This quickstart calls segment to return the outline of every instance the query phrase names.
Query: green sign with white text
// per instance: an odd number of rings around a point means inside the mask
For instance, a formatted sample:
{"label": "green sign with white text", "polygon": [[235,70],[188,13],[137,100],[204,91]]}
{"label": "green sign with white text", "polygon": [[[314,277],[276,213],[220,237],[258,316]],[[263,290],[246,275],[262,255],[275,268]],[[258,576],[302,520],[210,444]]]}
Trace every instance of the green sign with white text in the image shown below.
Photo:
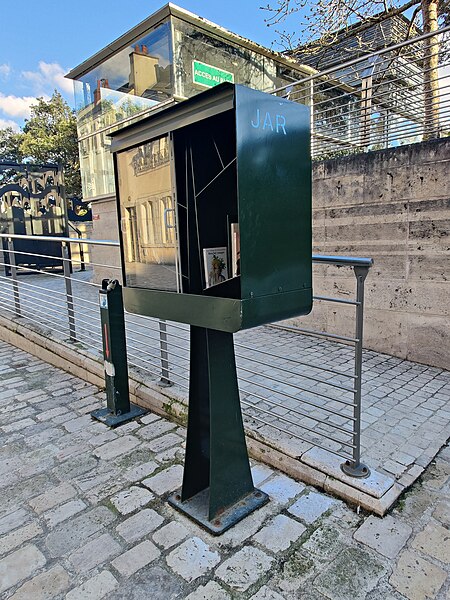
{"label": "green sign with white text", "polygon": [[225,71],[210,65],[194,60],[193,63],[193,83],[207,87],[213,87],[223,82],[229,82],[234,83],[234,77],[233,73]]}

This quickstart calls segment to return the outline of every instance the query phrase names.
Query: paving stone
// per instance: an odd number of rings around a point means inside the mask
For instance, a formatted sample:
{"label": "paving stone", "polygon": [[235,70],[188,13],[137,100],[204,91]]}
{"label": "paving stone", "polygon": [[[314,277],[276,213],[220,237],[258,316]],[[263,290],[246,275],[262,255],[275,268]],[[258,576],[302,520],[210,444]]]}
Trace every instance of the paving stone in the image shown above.
{"label": "paving stone", "polygon": [[73,500],[57,508],[47,512],[43,515],[49,527],[53,528],[58,524],[67,519],[71,517],[85,509],[87,505],[81,500]]}
{"label": "paving stone", "polygon": [[148,443],[148,446],[151,451],[155,453],[159,453],[164,451],[172,447],[181,443],[182,439],[177,434],[173,433],[168,434],[153,440]]}
{"label": "paving stone", "polygon": [[123,554],[114,559],[111,563],[114,568],[123,576],[128,577],[149,564],[160,556],[160,552],[153,543],[148,540],[146,540],[135,546]]}
{"label": "paving stone", "polygon": [[138,481],[152,474],[158,467],[158,462],[150,461],[145,463],[135,466],[127,470],[124,474],[124,478],[132,482]]}
{"label": "paving stone", "polygon": [[121,584],[112,597],[115,600],[182,600],[185,596],[185,587],[179,578],[168,570],[155,565],[155,566],[150,565],[148,568],[142,569],[128,579],[123,579]]}
{"label": "paving stone", "polygon": [[140,418],[140,422],[145,425],[148,424],[152,423],[161,419],[160,416],[157,415],[153,413],[149,413],[141,417]]}
{"label": "paving stone", "polygon": [[21,525],[26,522],[31,518],[29,514],[25,509],[21,508],[11,512],[0,518],[0,535],[7,533],[17,528]]}
{"label": "paving stone", "polygon": [[304,526],[296,521],[284,515],[278,515],[273,518],[271,522],[258,532],[252,539],[257,542],[272,552],[276,553],[287,550],[293,542],[296,542],[306,530]]}
{"label": "paving stone", "polygon": [[18,431],[22,432],[26,428],[36,425],[36,422],[30,418],[26,418],[1,427],[0,428],[4,433],[10,433]]}
{"label": "paving stone", "polygon": [[278,474],[260,486],[260,489],[269,495],[271,499],[280,504],[284,504],[291,500],[305,489],[305,485],[297,482],[286,476],[281,474]]}
{"label": "paving stone", "polygon": [[83,583],[83,584],[72,590],[66,595],[65,600],[98,600],[110,594],[117,588],[118,582],[114,576],[110,572],[105,570]]}
{"label": "paving stone", "polygon": [[301,551],[296,551],[283,563],[281,572],[276,577],[275,581],[278,588],[284,592],[291,593],[304,589],[304,582],[308,579],[312,580],[314,574],[317,574],[319,568],[323,567],[309,556],[304,555]]}
{"label": "paving stone", "polygon": [[82,547],[77,550],[69,556],[69,560],[77,572],[86,572],[95,567],[99,566],[112,557],[120,553],[122,549],[120,545],[114,540],[110,534],[104,533],[99,537],[90,541]]}
{"label": "paving stone", "polygon": [[[111,430],[106,430],[101,426],[95,429],[89,437],[88,440],[89,445],[97,448],[109,442],[116,441],[120,439],[120,437],[115,431]],[[113,449],[117,452],[117,446]],[[85,431],[89,434],[89,429]],[[112,457],[108,456],[107,459]]]}
{"label": "paving stone", "polygon": [[182,482],[183,470],[182,465],[174,465],[149,478],[143,480],[143,484],[158,495],[164,494],[168,492],[172,492],[179,488]]}
{"label": "paving stone", "polygon": [[139,437],[146,440],[151,440],[160,436],[177,427],[175,423],[168,421],[160,419],[159,421],[152,422],[152,423],[140,429],[138,433]]}
{"label": "paving stone", "polygon": [[163,527],[153,534],[153,540],[160,546],[165,549],[171,548],[173,546],[184,540],[188,535],[188,531],[182,524],[175,521],[171,521],[171,522]]}
{"label": "paving stone", "polygon": [[176,460],[181,461],[184,459],[185,452],[181,445],[179,444],[175,446],[157,454],[155,458],[159,463],[168,463],[166,462],[172,463]]}
{"label": "paving stone", "polygon": [[257,487],[275,473],[271,468],[266,465],[261,464],[257,464],[252,466],[251,470],[254,486]]}
{"label": "paving stone", "polygon": [[372,548],[384,556],[391,559],[395,558],[406,543],[412,532],[412,528],[401,520],[393,517],[387,514],[383,519],[373,516],[368,517],[358,530],[354,533],[354,539]]}
{"label": "paving stone", "polygon": [[[63,423],[63,427],[69,432],[75,432],[85,428],[92,423],[91,415],[87,414],[80,417],[74,418]],[[73,417],[73,412],[72,415]]]}
{"label": "paving stone", "polygon": [[414,548],[445,563],[450,563],[450,533],[446,528],[434,523],[428,523],[422,532],[419,533],[413,540],[411,545]]}
{"label": "paving stone", "polygon": [[447,482],[450,476],[450,464],[445,461],[441,460],[437,460],[430,467],[427,471],[423,478],[426,483],[427,487],[437,490],[442,488]]}
{"label": "paving stone", "polygon": [[283,596],[267,587],[268,586],[263,586],[258,592],[250,597],[250,600],[284,600]]}
{"label": "paving stone", "polygon": [[450,500],[445,500],[445,499],[437,503],[436,507],[433,513],[433,517],[443,525],[450,527]]}
{"label": "paving stone", "polygon": [[[161,516],[155,511],[151,509],[144,509],[119,524],[116,528],[117,533],[129,543],[136,541],[147,535],[159,527],[164,521],[163,517]],[[174,521],[171,525],[178,525]]]}
{"label": "paving stone", "polygon": [[218,553],[210,550],[209,546],[202,540],[197,537],[192,537],[180,545],[166,557],[166,561],[169,567],[177,574],[187,581],[190,582],[205,574],[220,562],[220,557]]}
{"label": "paving stone", "polygon": [[103,460],[110,460],[119,456],[121,456],[131,451],[140,444],[139,440],[129,434],[113,440],[95,448],[94,455]]}
{"label": "paving stone", "polygon": [[239,592],[244,592],[253,585],[269,570],[273,563],[273,559],[259,549],[249,546],[245,546],[231,557],[221,564],[216,571],[216,576],[220,579],[227,585]]}
{"label": "paving stone", "polygon": [[29,577],[38,569],[43,566],[46,562],[45,556],[40,552],[36,546],[30,544],[12,553],[0,560],[0,594]]}
{"label": "paving stone", "polygon": [[338,553],[345,549],[345,541],[343,536],[336,527],[333,527],[328,524],[324,524],[317,529],[315,531],[307,541],[302,545],[302,549],[307,551],[312,557],[321,561],[327,561],[338,555]]}
{"label": "paving stone", "polygon": [[88,539],[95,534],[114,521],[116,517],[113,512],[103,506],[97,506],[91,510],[62,523],[47,535],[46,541],[46,545],[52,557],[56,557],[64,555],[71,552],[80,546]]}
{"label": "paving stone", "polygon": [[68,483],[63,483],[60,485],[54,487],[45,493],[31,499],[29,503],[33,510],[39,514],[61,504],[74,497],[77,493],[74,487]]}
{"label": "paving stone", "polygon": [[423,559],[416,553],[407,550],[401,555],[397,564],[389,580],[390,584],[399,592],[410,600],[426,600],[435,598],[446,579],[446,572],[428,561]]}
{"label": "paving stone", "polygon": [[380,579],[385,572],[385,568],[369,554],[364,552],[359,549],[347,548],[323,571],[318,575],[314,581],[315,588],[329,598],[343,600],[362,600],[366,598],[367,593],[376,587]]}
{"label": "paving stone", "polygon": [[33,522],[13,531],[7,535],[0,538],[0,555],[8,553],[13,549],[21,545],[26,541],[28,541],[43,533],[42,529],[37,522]]}
{"label": "paving stone", "polygon": [[61,565],[57,565],[47,571],[38,575],[20,587],[11,598],[11,600],[50,600],[67,590],[70,584],[70,576]]}
{"label": "paving stone", "polygon": [[128,489],[124,490],[111,498],[110,501],[121,514],[126,515],[149,503],[155,497],[148,490],[140,487],[132,486]]}
{"label": "paving stone", "polygon": [[101,466],[95,464],[95,468],[88,472],[76,478],[75,482],[82,491],[86,492],[101,485],[105,487],[109,485],[114,485],[117,483],[114,479],[114,475],[116,475],[115,469]]}
{"label": "paving stone", "polygon": [[310,492],[302,496],[291,506],[288,508],[288,512],[301,519],[307,524],[311,524],[324,514],[326,512],[333,508],[338,506],[338,502],[334,499],[319,493],[314,492]]}
{"label": "paving stone", "polygon": [[22,504],[43,491],[55,486],[46,473],[19,481],[13,486],[2,491],[2,500],[1,509],[3,513],[12,512],[18,504]]}
{"label": "paving stone", "polygon": [[232,600],[232,596],[227,592],[217,583],[213,581],[209,581],[207,584],[199,587],[193,592],[186,597],[186,600]]}
{"label": "paving stone", "polygon": [[38,420],[41,421],[49,420],[53,418],[62,414],[66,414],[66,412],[68,417],[70,414],[66,407],[57,406],[55,407],[44,411],[39,413],[37,417]]}

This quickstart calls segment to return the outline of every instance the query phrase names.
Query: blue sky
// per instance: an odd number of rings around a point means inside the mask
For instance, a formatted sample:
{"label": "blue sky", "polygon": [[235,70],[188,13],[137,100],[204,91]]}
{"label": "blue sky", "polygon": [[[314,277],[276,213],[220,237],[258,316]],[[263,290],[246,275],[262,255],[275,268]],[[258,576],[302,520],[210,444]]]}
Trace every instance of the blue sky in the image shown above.
{"label": "blue sky", "polygon": [[[164,0],[77,0],[73,2],[62,0],[29,0],[19,3],[8,0],[3,0],[1,8],[0,65],[0,128],[10,125],[17,128],[29,115],[29,108],[37,96],[50,97],[56,87],[73,106],[72,82],[64,78],[64,74],[134,26],[164,5]],[[181,0],[175,3],[236,33],[269,47],[276,36],[275,32],[263,22],[268,13],[259,9],[267,0]]]}

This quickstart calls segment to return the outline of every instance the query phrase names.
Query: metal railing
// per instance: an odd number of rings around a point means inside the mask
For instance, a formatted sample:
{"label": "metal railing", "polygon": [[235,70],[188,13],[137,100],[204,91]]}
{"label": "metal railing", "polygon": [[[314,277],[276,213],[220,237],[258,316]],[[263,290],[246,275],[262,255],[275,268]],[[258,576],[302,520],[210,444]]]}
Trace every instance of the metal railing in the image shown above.
{"label": "metal railing", "polygon": [[[421,35],[409,40],[364,55],[277,89],[275,93],[311,107],[312,154],[315,159],[339,156],[371,150],[383,149],[450,135],[450,25],[436,32]],[[429,60],[432,55],[438,55],[439,63],[437,68]]]}
{"label": "metal railing", "polygon": [[[352,299],[320,295],[314,296],[315,302],[350,307],[355,310],[355,335],[351,336],[279,324],[243,331],[235,335],[235,347],[242,407],[248,429],[256,434],[269,428],[284,443],[300,442],[304,448],[314,445],[345,459],[348,474],[364,477],[368,472],[360,458],[361,414],[361,390],[364,294],[364,282],[373,260],[369,259],[329,256],[313,256],[314,265],[330,265],[352,269],[356,278],[356,297]],[[108,269],[111,278],[117,278],[120,267],[89,262],[85,271],[75,269],[82,261],[70,257],[69,244],[80,244],[78,239],[38,236],[32,240],[60,242],[64,268],[57,270],[38,270],[16,265],[18,252],[14,250],[14,240],[27,238],[20,235],[1,234],[4,257],[0,264],[9,268],[10,276],[0,274],[0,304],[3,316],[16,316],[33,323],[54,336],[76,342],[99,358],[102,350],[98,292],[101,286],[92,280],[93,268]],[[185,396],[189,386],[189,326],[131,314],[126,314],[127,350],[129,364],[138,376],[144,374],[163,386],[176,386]],[[119,249],[118,241],[83,239],[88,248],[98,245]]]}

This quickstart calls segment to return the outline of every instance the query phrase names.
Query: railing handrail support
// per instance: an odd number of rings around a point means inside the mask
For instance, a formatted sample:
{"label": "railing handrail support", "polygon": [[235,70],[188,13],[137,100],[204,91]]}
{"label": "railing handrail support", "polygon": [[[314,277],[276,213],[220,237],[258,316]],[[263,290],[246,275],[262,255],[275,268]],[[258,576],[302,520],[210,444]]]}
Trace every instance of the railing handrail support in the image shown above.
{"label": "railing handrail support", "polygon": [[75,324],[75,315],[73,297],[71,274],[71,267],[68,244],[64,241],[61,246],[61,250],[63,262],[63,267],[66,295],[66,301],[69,326],[69,337],[70,341],[77,342]]}
{"label": "railing handrail support", "polygon": [[361,418],[362,384],[362,362],[363,340],[364,300],[364,284],[370,267],[366,266],[354,266],[354,273],[357,283],[356,296],[357,306],[356,304],[355,343],[355,362],[354,371],[355,377],[354,384],[355,390],[354,395],[353,420],[353,456],[351,461],[348,460],[340,466],[344,473],[353,477],[364,478],[370,476],[370,470],[365,464],[361,463]]}

